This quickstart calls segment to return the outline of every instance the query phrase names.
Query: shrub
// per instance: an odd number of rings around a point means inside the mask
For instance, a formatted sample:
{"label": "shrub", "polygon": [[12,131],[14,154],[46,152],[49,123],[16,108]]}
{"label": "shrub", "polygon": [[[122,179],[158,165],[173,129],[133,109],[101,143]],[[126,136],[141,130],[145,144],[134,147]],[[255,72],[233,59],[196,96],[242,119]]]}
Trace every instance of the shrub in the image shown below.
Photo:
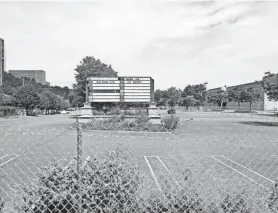
{"label": "shrub", "polygon": [[[37,109],[33,109],[35,110],[29,110],[28,115],[31,116],[37,116],[42,113],[41,112],[41,111]],[[54,115],[54,112],[53,113]]]}
{"label": "shrub", "polygon": [[124,110],[123,113],[124,115],[128,115],[131,116],[136,114],[137,113],[133,110]]}
{"label": "shrub", "polygon": [[179,117],[172,114],[173,115],[163,117],[162,119],[163,127],[168,130],[172,130],[177,129],[178,126],[180,121]]}
{"label": "shrub", "polygon": [[106,112],[106,115],[112,115],[112,113],[113,112],[110,111]]}
{"label": "shrub", "polygon": [[0,213],[2,213],[4,209],[5,204],[4,200],[0,197]]}
{"label": "shrub", "polygon": [[170,109],[166,112],[169,114],[175,114],[176,112],[176,110],[174,109]]}
{"label": "shrub", "polygon": [[121,109],[120,108],[116,108],[111,110],[113,116],[114,115],[120,115],[121,113]]}
{"label": "shrub", "polygon": [[270,210],[274,213],[274,212],[278,212],[278,183],[277,180],[274,186],[271,190],[268,200],[268,203],[267,203]]}
{"label": "shrub", "polygon": [[105,113],[101,111],[93,111],[93,115],[105,115]]}
{"label": "shrub", "polygon": [[16,115],[16,108],[14,107],[0,107],[0,117],[11,116]]}
{"label": "shrub", "polygon": [[163,132],[170,131],[177,128],[179,123],[179,119],[176,115],[172,117],[170,116],[163,118],[163,125],[159,124],[153,124],[149,122],[149,118],[145,112],[143,112],[135,118],[131,120],[126,118],[126,115],[122,114],[118,116],[114,116],[110,118],[102,120],[92,119],[93,120],[89,123],[83,125],[84,128],[90,130],[100,130],[121,131],[138,131],[159,132]]}
{"label": "shrub", "polygon": [[250,205],[248,205],[248,204],[244,198],[244,192],[242,192],[242,193],[235,196],[227,195],[222,202],[220,206],[221,206],[222,211],[225,213],[251,213]]}
{"label": "shrub", "polygon": [[[132,212],[131,207],[135,201],[135,195],[138,190],[141,183],[141,180],[139,176],[139,168],[130,162],[130,156],[119,149],[112,152],[106,152],[104,160],[100,160],[96,158],[89,161],[82,170],[82,175],[80,193],[82,200],[82,210],[88,212],[122,212],[123,209],[130,209],[125,212]],[[24,192],[22,196],[23,204],[16,208],[21,212],[34,212],[38,213],[43,212],[51,212],[55,213],[62,212],[77,212],[78,206],[78,192],[76,168],[75,164],[71,164],[67,169],[56,163],[42,169],[43,170],[39,175],[39,179],[38,183],[24,188]]]}

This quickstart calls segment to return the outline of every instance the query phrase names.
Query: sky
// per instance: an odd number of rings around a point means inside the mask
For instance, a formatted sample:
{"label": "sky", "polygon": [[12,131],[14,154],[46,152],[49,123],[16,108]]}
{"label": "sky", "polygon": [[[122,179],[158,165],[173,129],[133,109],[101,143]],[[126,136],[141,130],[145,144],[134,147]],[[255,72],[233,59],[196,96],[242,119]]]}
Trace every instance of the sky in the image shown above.
{"label": "sky", "polygon": [[74,70],[84,56],[92,56],[111,66],[121,76],[150,76],[155,79],[155,89],[165,89],[173,86],[183,89],[186,85],[208,82],[207,88],[221,87],[225,85],[230,86],[260,80],[266,71],[278,72],[278,2],[240,1],[156,1],[102,1],[18,2],[0,2],[0,38],[5,39],[6,53],[6,70],[15,69],[42,69],[46,71],[46,76],[51,85],[70,86],[75,83]]}

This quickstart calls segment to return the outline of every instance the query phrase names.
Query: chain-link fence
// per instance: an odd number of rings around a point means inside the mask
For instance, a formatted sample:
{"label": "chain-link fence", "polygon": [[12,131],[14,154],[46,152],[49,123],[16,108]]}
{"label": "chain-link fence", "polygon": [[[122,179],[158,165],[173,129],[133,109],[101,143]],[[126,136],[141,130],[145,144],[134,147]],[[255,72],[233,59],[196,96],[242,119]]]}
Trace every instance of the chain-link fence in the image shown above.
{"label": "chain-link fence", "polygon": [[278,187],[275,182],[278,175],[278,151],[277,147],[278,123],[257,118],[237,117],[224,117],[219,114],[187,113],[178,114],[179,118],[174,116],[164,117],[162,125],[156,125],[144,121],[145,118],[134,118],[118,116],[110,118],[95,118],[90,123],[78,122],[47,126],[47,128],[40,128],[36,126],[36,122],[25,125],[7,125],[0,128],[0,172],[1,176],[0,181],[1,212],[32,212],[36,213],[53,212],[166,212],[231,213],[268,213],[278,212]]}

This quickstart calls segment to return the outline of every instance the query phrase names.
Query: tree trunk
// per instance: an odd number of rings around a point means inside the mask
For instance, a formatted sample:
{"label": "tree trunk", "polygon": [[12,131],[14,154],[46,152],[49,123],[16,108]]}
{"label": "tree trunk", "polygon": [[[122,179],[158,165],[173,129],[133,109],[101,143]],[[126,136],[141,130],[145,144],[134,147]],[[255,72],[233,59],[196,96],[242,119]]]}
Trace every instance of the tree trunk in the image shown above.
{"label": "tree trunk", "polygon": [[29,114],[29,112],[28,107],[25,107],[26,112],[26,116],[30,115]]}
{"label": "tree trunk", "polygon": [[250,114],[251,112],[252,102],[250,102]]}
{"label": "tree trunk", "polygon": [[238,102],[238,106],[240,110],[240,102]]}

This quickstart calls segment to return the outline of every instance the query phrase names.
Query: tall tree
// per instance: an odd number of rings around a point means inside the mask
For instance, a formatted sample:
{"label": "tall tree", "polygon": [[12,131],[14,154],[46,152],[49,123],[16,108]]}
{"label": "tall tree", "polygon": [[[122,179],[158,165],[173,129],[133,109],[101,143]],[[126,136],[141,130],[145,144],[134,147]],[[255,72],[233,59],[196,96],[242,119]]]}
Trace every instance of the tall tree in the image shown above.
{"label": "tall tree", "polygon": [[200,105],[203,106],[204,104],[205,99],[206,95],[206,90],[207,92],[206,85],[204,84],[198,84],[193,86],[194,88],[194,97],[198,102],[199,100]]}
{"label": "tall tree", "polygon": [[13,96],[2,93],[0,93],[0,105],[2,105],[11,106],[15,104],[16,102],[15,98]]}
{"label": "tall tree", "polygon": [[196,101],[193,96],[185,96],[187,97],[182,97],[182,105],[187,107],[185,108],[187,109],[192,106],[196,105]]}
{"label": "tall tree", "polygon": [[197,102],[195,98],[194,97],[194,92],[195,94],[194,87],[193,85],[187,85],[182,92],[181,96],[182,98],[182,105],[187,107],[186,108],[187,110],[190,106],[194,106]]}
{"label": "tall tree", "polygon": [[162,94],[163,92],[162,91],[158,89],[158,91],[157,89],[154,93],[154,99],[157,104],[159,103],[162,98]]}
{"label": "tall tree", "polygon": [[117,76],[117,72],[114,71],[110,65],[105,64],[91,56],[86,56],[88,57],[83,58],[79,65],[75,68],[76,73],[75,74],[76,82],[77,82],[74,86],[75,91],[77,92],[79,96],[81,96],[85,99],[87,76],[91,76],[114,77]]}
{"label": "tall tree", "polygon": [[195,89],[193,85],[187,85],[184,89],[182,93],[182,97],[194,96],[195,92]]}
{"label": "tall tree", "polygon": [[27,115],[29,115],[29,111],[30,109],[34,109],[39,103],[40,102],[40,98],[34,87],[35,86],[30,85],[26,85],[21,87],[20,87],[18,91],[16,92],[15,96],[17,104],[25,108],[26,110]]}
{"label": "tall tree", "polygon": [[217,92],[217,94],[218,104],[219,102],[222,108],[224,104],[225,103],[229,101],[228,96],[228,92],[221,89],[221,90]]}
{"label": "tall tree", "polygon": [[51,86],[49,89],[49,90],[59,96],[63,97],[64,99],[68,99],[69,92],[71,91],[67,86],[65,87],[55,86]]}
{"label": "tall tree", "polygon": [[198,84],[194,85],[187,85],[183,91],[182,93],[182,97],[193,97],[195,100],[195,104],[202,106],[203,106],[205,100],[206,94],[207,89],[205,84]]}
{"label": "tall tree", "polygon": [[83,96],[79,96],[75,91],[71,91],[69,94],[69,104],[73,107],[80,107],[82,106],[84,102],[84,98]]}
{"label": "tall tree", "polygon": [[228,99],[238,103],[239,109],[240,107],[240,103],[244,102],[244,95],[243,97],[244,92],[243,94],[244,90],[243,87],[239,86],[238,86],[236,87],[235,87],[231,89],[228,90]]}
{"label": "tall tree", "polygon": [[243,93],[243,99],[245,102],[249,102],[250,106],[250,113],[252,108],[252,103],[253,103],[261,99],[262,97],[262,91],[259,89],[251,87],[246,87],[248,88],[244,88]]}
{"label": "tall tree", "polygon": [[276,74],[270,72],[266,72],[265,75],[262,80],[261,83],[264,89],[264,90],[267,95],[269,100],[278,101],[278,73]]}
{"label": "tall tree", "polygon": [[163,90],[159,90],[159,89],[155,91],[154,96],[155,102],[159,105],[157,106],[161,106],[166,105],[166,102],[169,102],[169,98],[167,92],[168,91]]}
{"label": "tall tree", "polygon": [[220,104],[221,101],[219,100],[219,96],[218,92],[214,91],[209,92],[207,93],[206,98],[208,102],[208,103],[212,103],[214,104],[214,108],[216,104]]}
{"label": "tall tree", "polygon": [[57,99],[57,94],[56,96],[53,92],[49,91],[44,91],[40,96],[40,108],[46,110],[46,114],[50,114],[49,113],[50,110],[54,110],[55,109],[57,104],[56,105]]}
{"label": "tall tree", "polygon": [[221,89],[222,90],[213,91],[209,91],[206,96],[206,98],[209,103],[213,103],[215,105],[216,103],[222,107],[224,103],[229,101],[228,96],[228,95],[227,91],[225,91]]}
{"label": "tall tree", "polygon": [[177,87],[173,87],[169,88],[166,92],[166,95],[168,99],[168,102],[171,108],[173,107],[180,101],[182,92],[181,90],[176,88]]}

